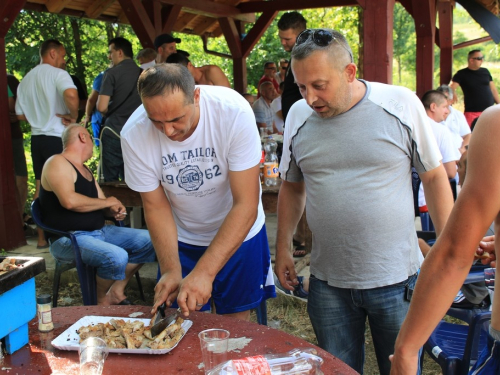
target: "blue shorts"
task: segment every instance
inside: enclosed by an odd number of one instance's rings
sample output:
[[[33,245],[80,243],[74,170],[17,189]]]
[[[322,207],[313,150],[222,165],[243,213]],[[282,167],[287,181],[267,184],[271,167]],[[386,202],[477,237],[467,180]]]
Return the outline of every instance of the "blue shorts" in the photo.
[[[483,375],[498,374],[500,370],[500,341],[494,339],[489,333],[488,338],[488,343],[487,345],[480,354],[478,360],[472,368],[469,373],[471,375]]]
[[[258,234],[243,243],[218,273],[213,284],[212,297],[218,314],[230,314],[249,310],[258,307],[263,299],[276,298],[270,254],[265,224]],[[197,246],[178,241],[179,255],[182,268],[182,276],[186,277],[192,270],[207,248],[207,246]],[[210,301],[200,310],[205,311],[210,309]]]

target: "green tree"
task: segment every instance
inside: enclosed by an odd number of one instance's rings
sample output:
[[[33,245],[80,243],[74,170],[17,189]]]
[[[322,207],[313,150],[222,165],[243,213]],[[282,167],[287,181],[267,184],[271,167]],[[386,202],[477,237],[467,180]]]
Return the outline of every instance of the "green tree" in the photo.
[[[408,70],[412,69],[414,71],[416,63],[416,38],[414,22],[411,16],[400,3],[396,3],[394,9],[393,47],[393,54],[397,67],[397,81],[399,85],[403,84],[403,80],[402,76],[403,70]]]

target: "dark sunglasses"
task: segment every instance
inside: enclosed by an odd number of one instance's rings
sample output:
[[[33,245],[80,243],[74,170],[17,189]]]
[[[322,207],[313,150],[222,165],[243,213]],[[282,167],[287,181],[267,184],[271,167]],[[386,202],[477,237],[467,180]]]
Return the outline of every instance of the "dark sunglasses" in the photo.
[[[484,60],[484,56],[482,57],[474,57],[471,59],[480,61]]]
[[[286,71],[288,68],[288,66],[284,66],[286,67],[281,67],[281,69]]]
[[[337,39],[330,31],[322,29],[306,29],[299,34],[296,40],[295,46],[300,45],[310,39],[318,46],[323,47],[327,46]],[[349,54],[352,62],[353,62],[353,58],[352,54],[342,43],[338,42]]]

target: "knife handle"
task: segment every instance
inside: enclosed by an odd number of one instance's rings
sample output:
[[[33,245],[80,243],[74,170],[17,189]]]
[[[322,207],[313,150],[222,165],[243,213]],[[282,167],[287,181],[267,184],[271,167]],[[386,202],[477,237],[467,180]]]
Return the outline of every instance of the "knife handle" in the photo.
[[[160,313],[163,319],[164,317],[165,319],[165,314],[166,304],[164,301],[158,308]]]

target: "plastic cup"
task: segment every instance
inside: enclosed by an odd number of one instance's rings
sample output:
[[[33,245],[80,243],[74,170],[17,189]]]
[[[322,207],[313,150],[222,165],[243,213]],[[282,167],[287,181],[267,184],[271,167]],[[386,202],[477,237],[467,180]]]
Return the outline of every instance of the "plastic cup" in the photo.
[[[103,370],[105,360],[108,355],[108,349],[104,340],[100,338],[94,337],[89,337],[80,343],[79,353],[80,361],[80,375],[101,375]]]
[[[208,374],[210,370],[211,370],[219,364],[227,361],[228,343],[230,334],[229,331],[221,329],[208,329],[199,333],[200,344],[201,348],[205,374]]]

